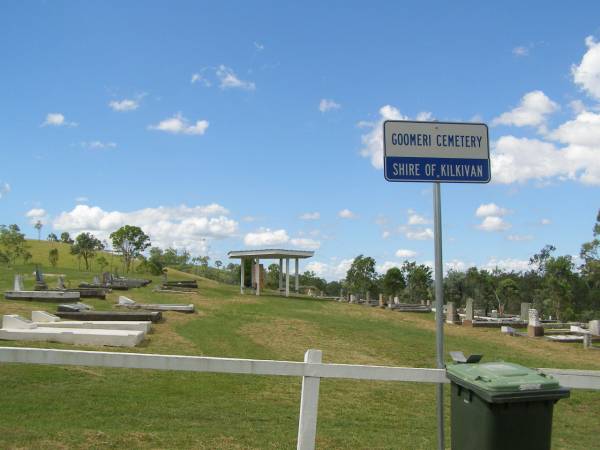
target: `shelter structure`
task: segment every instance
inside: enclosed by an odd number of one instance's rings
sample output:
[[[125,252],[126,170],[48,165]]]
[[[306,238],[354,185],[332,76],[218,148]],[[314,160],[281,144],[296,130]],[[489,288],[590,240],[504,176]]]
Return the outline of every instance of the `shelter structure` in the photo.
[[[279,292],[283,291],[283,286],[284,282],[283,277],[283,262],[285,259],[285,296],[288,297],[290,290],[290,259],[294,259],[295,263],[295,284],[294,286],[296,294],[299,290],[299,259],[304,259],[312,257],[315,253],[311,251],[291,250],[279,249],[263,249],[259,250],[253,250],[231,251],[227,253],[230,259],[240,259],[241,263],[240,288],[240,292],[244,295],[245,265],[245,261],[249,259],[252,263],[253,278],[256,284],[256,295],[260,295],[261,287],[260,259],[279,259]]]

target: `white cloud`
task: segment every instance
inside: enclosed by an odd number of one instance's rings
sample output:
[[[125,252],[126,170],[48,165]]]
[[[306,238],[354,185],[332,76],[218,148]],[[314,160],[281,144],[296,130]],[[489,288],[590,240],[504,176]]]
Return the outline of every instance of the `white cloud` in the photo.
[[[501,217],[495,216],[486,216],[483,220],[477,227],[481,230],[488,232],[504,231],[511,228],[511,224],[505,221]]]
[[[378,169],[383,169],[383,122],[387,120],[405,120],[409,118],[401,114],[397,108],[389,105],[385,105],[379,109],[380,118],[376,123],[362,122],[358,123],[360,127],[368,127],[372,129],[369,132],[361,136],[363,147],[360,151],[360,153],[363,157],[370,158],[371,164]]]
[[[579,65],[574,65],[571,67],[571,71],[574,83],[576,84],[589,95],[597,100],[600,100],[600,43],[595,40],[593,36],[589,36],[584,40],[588,49],[584,55]]]
[[[348,209],[341,209],[343,210],[339,211],[338,216],[341,218],[347,219],[351,219],[356,218],[356,217],[355,213]]]
[[[432,222],[424,217],[424,216],[417,214],[414,210],[410,209],[408,211],[409,216],[408,219],[408,225],[425,225],[430,223]]]
[[[379,118],[376,122],[362,121],[358,122],[358,127],[370,129],[369,131],[361,136],[361,141],[363,146],[360,151],[360,155],[371,160],[371,164],[378,169],[383,169],[383,122],[387,120],[409,120],[408,116],[402,115],[398,109],[390,105],[385,105],[379,109]],[[421,112],[416,115],[418,121],[428,121],[433,120],[433,115],[429,112]]]
[[[260,43],[255,41],[254,43],[253,43],[256,50],[259,51],[263,51],[265,47],[264,46],[264,45]]]
[[[435,119],[433,115],[433,113],[425,111],[421,112],[419,112],[416,117],[416,120],[419,121],[432,121]]]
[[[96,140],[96,141],[83,142],[82,141],[81,146],[88,149],[98,150],[105,149],[112,149],[117,147],[117,144],[114,142],[104,142]]]
[[[245,90],[255,90],[256,88],[255,83],[253,82],[241,80],[234,72],[232,69],[224,65],[220,65],[216,70],[216,75],[220,82],[219,87],[222,89],[237,88]]]
[[[550,219],[546,218],[542,218],[540,222],[542,226],[543,225],[550,225],[552,223]]]
[[[455,259],[452,260],[444,263],[444,270],[446,273],[451,270],[459,272],[464,272],[470,267],[474,265],[470,265],[461,260]]]
[[[540,90],[535,90],[524,95],[519,106],[508,112],[503,113],[492,121],[492,125],[513,125],[518,127],[527,126],[541,126],[545,124],[548,115],[559,109],[559,105],[549,98]]]
[[[307,238],[294,238],[290,240],[291,245],[298,248],[310,250],[316,250],[320,248],[321,244],[319,241],[313,239]]]
[[[124,99],[122,100],[113,100],[109,102],[109,106],[113,111],[122,112],[131,111],[136,110],[139,106],[139,100],[129,99]]]
[[[199,83],[205,86],[206,87],[210,87],[212,83],[201,73],[194,73],[191,78],[191,82],[192,84]]]
[[[33,208],[28,211],[25,215],[30,221],[31,224],[34,224],[39,220],[43,222],[46,222],[47,216],[47,212],[45,209],[39,208]]]
[[[209,122],[205,120],[199,120],[194,124],[190,124],[187,119],[182,116],[180,112],[171,118],[166,119],[160,122],[156,125],[152,125],[148,127],[149,129],[162,131],[174,134],[203,135],[209,126]]]
[[[75,200],[76,203],[87,203],[89,200],[89,198],[84,196],[78,196],[80,197],[76,197]]]
[[[424,240],[433,239],[434,235],[432,228],[417,228],[415,229],[404,229],[404,234],[407,239],[412,240]]]
[[[386,238],[390,237],[391,233],[387,230],[382,232],[382,238],[384,239],[388,239]]]
[[[320,219],[320,213],[318,212],[308,212],[303,214],[298,217],[302,220],[316,220]]]
[[[418,255],[415,251],[407,249],[398,249],[395,254],[397,258],[406,259],[413,259]]]
[[[488,262],[480,267],[487,270],[492,271],[497,268],[502,270],[509,271],[516,271],[516,272],[529,270],[529,260],[521,260],[510,258],[503,259],[491,258]]]
[[[164,248],[171,247],[179,249],[185,248],[194,253],[206,253],[207,240],[214,239],[222,239],[235,236],[239,224],[234,220],[227,217],[228,213],[227,209],[217,204],[190,207],[186,206],[147,208],[130,212],[114,211],[106,211],[99,207],[79,204],[70,211],[60,213],[53,222],[53,228],[62,231],[67,231],[74,235],[84,232],[90,232],[102,239],[108,239],[109,234],[125,224],[140,226],[150,237],[153,245]]]
[[[260,219],[257,218],[259,217],[251,216],[247,215],[242,218],[242,221],[247,222],[254,222]]]
[[[388,270],[392,268],[401,268],[403,264],[395,261],[386,261],[382,263],[383,264],[376,265],[376,271],[379,273],[383,274],[387,273]]]
[[[498,216],[503,216],[511,212],[507,209],[500,207],[494,203],[489,203],[487,204],[481,204],[477,209],[475,214],[477,217]]]
[[[507,236],[507,239],[511,241],[517,241],[515,242],[525,241],[529,241],[534,239],[534,236],[532,235],[526,235],[512,234]]]
[[[271,230],[267,228],[263,228],[259,230],[260,231],[247,233],[244,238],[245,245],[252,246],[269,246],[283,244],[287,243],[290,239],[287,233],[284,229],[275,230]]]
[[[513,47],[512,53],[516,56],[521,57],[528,56],[529,54],[529,48],[525,46],[518,46],[514,48]]]
[[[323,113],[332,110],[338,109],[342,106],[334,101],[335,100],[329,99],[321,99],[319,105],[319,111]]]
[[[306,270],[314,272],[318,276],[324,278],[328,280],[339,280],[345,278],[348,270],[353,262],[353,259],[342,259],[339,263],[335,264],[330,264],[317,261],[313,261],[309,262],[306,266]]]
[[[0,182],[0,199],[6,196],[11,190],[11,186],[6,182]]]
[[[48,113],[45,120],[40,126],[77,126],[77,123],[73,122],[68,122],[63,114],[59,113]]]

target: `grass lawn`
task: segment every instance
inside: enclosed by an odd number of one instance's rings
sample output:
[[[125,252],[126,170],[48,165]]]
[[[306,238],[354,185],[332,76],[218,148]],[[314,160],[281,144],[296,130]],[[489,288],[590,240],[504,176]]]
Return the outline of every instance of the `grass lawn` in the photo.
[[[1,399],[0,404],[0,448],[60,449],[65,448],[227,448],[295,448],[301,383],[299,378],[164,372],[157,371],[2,364],[0,368]],[[154,326],[154,331],[135,352],[177,354],[290,360],[301,361],[307,348],[321,348],[325,362],[435,367],[434,315],[402,313],[359,306],[301,298],[241,296],[236,288],[199,278],[200,295],[167,295],[152,292],[152,285],[124,294],[140,302],[196,303],[197,314],[166,313],[166,322]],[[317,444],[319,448],[362,448],[367,449],[436,448],[435,387],[427,384],[357,381],[324,379],[321,383]],[[501,359],[534,367],[556,367],[600,370],[600,354],[583,350],[583,346],[504,336],[496,329],[474,329],[446,326],[446,349],[483,353],[485,362]],[[574,391],[570,399],[560,401],[555,408],[553,448],[576,449],[600,448],[600,392]],[[28,314],[35,309],[55,310],[55,304],[0,300],[0,313]],[[0,269],[0,288],[10,288],[15,271],[28,274],[26,285],[32,285],[32,265]],[[45,271],[66,274],[72,285],[93,276],[70,266]],[[105,300],[86,301],[98,309],[111,309],[119,294],[116,290]],[[0,345],[63,348],[75,348],[67,345],[23,343],[0,341]],[[174,278],[193,277],[171,272]],[[46,277],[51,288],[55,282],[52,277]],[[91,349],[119,351],[105,347]]]

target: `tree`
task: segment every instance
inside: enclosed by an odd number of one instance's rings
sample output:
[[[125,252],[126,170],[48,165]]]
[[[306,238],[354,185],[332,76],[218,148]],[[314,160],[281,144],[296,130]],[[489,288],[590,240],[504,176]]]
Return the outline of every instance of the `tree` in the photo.
[[[47,236],[47,240],[50,242],[58,242],[59,239],[55,233],[51,233]]]
[[[545,270],[544,285],[546,305],[550,307],[554,312],[558,320],[568,320],[574,315],[573,306],[574,295],[573,290],[575,283],[576,275],[574,272],[574,264],[570,255],[551,257],[546,261]]]
[[[396,267],[391,267],[386,273],[383,278],[382,283],[383,290],[384,294],[389,295],[395,296],[400,294],[404,290],[406,286],[405,278],[400,269]]]
[[[110,265],[107,259],[102,255],[96,259],[96,263],[99,267],[101,272],[104,272],[104,268]],[[104,248],[104,244],[102,244],[103,246]]]
[[[125,225],[116,231],[110,234],[113,248],[122,256],[125,264],[125,271],[128,272],[134,259],[141,255],[143,251],[147,249],[151,245],[149,236],[144,233],[140,227],[128,225]]]
[[[70,245],[74,243],[73,239],[71,238],[69,233],[67,232],[62,232],[60,236],[61,243],[62,242]]]
[[[465,280],[466,276],[465,273],[450,269],[444,279],[444,298],[446,302],[454,302],[457,306],[461,306],[466,298],[465,295]]]
[[[593,228],[593,239],[590,241],[583,244],[580,251],[580,256],[583,261],[581,268],[581,272],[591,289],[600,289],[600,210],[599,210],[596,218],[596,222]]]
[[[424,264],[418,265],[414,262],[405,261],[402,267],[402,271],[404,272],[407,283],[407,288],[410,300],[414,303],[416,303],[422,300],[429,298],[429,288],[432,282],[432,269]]]
[[[57,264],[59,259],[59,252],[57,248],[54,248],[49,250],[49,261],[52,267],[56,267]]]
[[[503,278],[498,284],[494,292],[496,299],[498,303],[498,311],[501,315],[504,313],[506,305],[512,300],[519,296],[519,288],[517,284],[513,279],[509,278]]]
[[[346,281],[349,288],[352,292],[360,294],[366,294],[366,292],[371,290],[374,285],[377,276],[375,268],[375,260],[371,257],[366,257],[361,254],[355,258],[346,274]]]
[[[221,269],[220,268],[223,264],[221,260],[216,260],[215,263],[214,263],[217,269]]]
[[[266,283],[268,288],[275,289],[279,289],[279,265],[274,263],[268,266],[266,276]]]
[[[42,224],[41,220],[37,220],[34,226],[38,233],[38,241],[41,240],[41,231],[43,227],[43,222]]]
[[[71,253],[84,259],[86,271],[90,269],[90,261],[95,257],[96,253],[104,248],[102,242],[90,233],[85,232],[78,235],[74,243],[71,248]]]
[[[20,228],[15,223],[8,226],[0,225],[0,247],[3,248],[3,252],[9,263],[14,264],[18,258],[22,258],[25,263],[31,258],[31,254],[27,251],[28,247],[26,242],[24,233],[20,233]]]

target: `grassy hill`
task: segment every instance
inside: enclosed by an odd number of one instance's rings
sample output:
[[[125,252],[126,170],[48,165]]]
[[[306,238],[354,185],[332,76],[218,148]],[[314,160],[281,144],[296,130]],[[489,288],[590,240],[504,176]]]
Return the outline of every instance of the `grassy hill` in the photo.
[[[155,371],[4,364],[0,368],[0,383],[3,387],[0,403],[0,448],[227,448],[295,448],[301,382],[299,378],[163,372]],[[200,294],[171,296],[152,292],[152,285],[126,293],[133,300],[155,302],[190,302],[197,305],[198,314],[167,313],[165,322],[154,326],[154,330],[135,352],[294,360],[301,361],[307,348],[323,349],[324,362],[377,364],[422,367],[435,367],[434,315],[410,314],[304,298],[240,295],[236,288],[172,270],[171,278],[198,278]],[[336,380],[321,381],[317,447],[321,448],[435,448],[435,389],[433,385],[402,383]],[[600,368],[598,352],[582,350],[582,346],[503,336],[498,330],[474,329],[446,326],[446,349],[485,354],[484,361],[503,359],[533,367]],[[600,392],[574,391],[571,398],[559,402],[555,409],[553,448],[584,449],[598,448]],[[58,268],[45,271],[65,274],[72,285],[93,275],[79,270],[76,259],[61,256]],[[0,300],[0,313],[18,313],[27,316],[33,309],[55,310],[52,304]],[[31,284],[33,264],[11,268],[0,267],[0,288],[10,288],[14,272],[27,273]],[[118,295],[116,291],[105,300],[89,300],[97,309],[112,309]],[[74,346],[0,341],[0,345],[69,348]],[[49,243],[32,243],[32,253],[37,250],[40,263]]]

